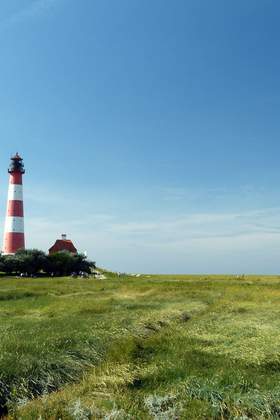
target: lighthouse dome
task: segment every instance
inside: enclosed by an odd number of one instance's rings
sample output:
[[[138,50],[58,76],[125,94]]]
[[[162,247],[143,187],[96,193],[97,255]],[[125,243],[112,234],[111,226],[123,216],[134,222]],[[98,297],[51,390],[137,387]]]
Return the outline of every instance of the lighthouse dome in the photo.
[[[19,154],[17,153],[12,157],[11,158],[11,162],[8,171],[10,174],[15,173],[19,173],[24,174],[25,172],[23,161],[23,160]]]

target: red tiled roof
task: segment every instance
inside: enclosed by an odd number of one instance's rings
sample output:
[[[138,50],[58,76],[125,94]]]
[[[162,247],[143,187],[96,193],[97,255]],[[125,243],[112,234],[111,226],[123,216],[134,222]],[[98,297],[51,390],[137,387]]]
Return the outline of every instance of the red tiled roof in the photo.
[[[56,240],[55,244],[49,249],[49,254],[61,251],[67,251],[73,253],[77,253],[77,250],[73,244],[71,240],[62,239]]]

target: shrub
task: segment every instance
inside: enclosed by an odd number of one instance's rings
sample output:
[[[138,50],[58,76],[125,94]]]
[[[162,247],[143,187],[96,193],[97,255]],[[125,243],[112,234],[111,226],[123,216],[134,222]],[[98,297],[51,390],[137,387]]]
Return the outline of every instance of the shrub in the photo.
[[[42,251],[35,249],[31,249],[29,250],[20,250],[14,255],[0,255],[0,271],[1,271],[7,274],[14,274],[25,273],[29,275],[35,275],[41,272],[58,276],[64,275],[68,275],[74,272],[78,273],[81,272],[91,273],[91,268],[95,268],[95,263],[89,261],[83,254],[72,254],[66,251],[57,252],[51,255],[47,255]]]

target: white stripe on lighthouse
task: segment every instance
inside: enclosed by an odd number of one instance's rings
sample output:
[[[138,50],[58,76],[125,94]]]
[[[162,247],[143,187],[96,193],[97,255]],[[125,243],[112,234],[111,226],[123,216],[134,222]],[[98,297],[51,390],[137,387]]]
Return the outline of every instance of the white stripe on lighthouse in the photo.
[[[8,200],[14,200],[23,201],[23,189],[22,185],[16,184],[9,184],[8,196]]]
[[[6,217],[5,232],[8,233],[13,233],[11,232],[18,233],[24,233],[24,218],[22,217],[14,217],[8,216],[10,217]]]

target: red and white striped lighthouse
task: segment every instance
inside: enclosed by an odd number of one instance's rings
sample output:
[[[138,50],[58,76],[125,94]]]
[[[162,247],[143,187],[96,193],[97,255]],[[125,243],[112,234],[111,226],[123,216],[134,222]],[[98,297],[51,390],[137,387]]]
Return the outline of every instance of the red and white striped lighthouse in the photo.
[[[24,224],[23,197],[22,175],[25,173],[23,160],[17,152],[16,155],[11,158],[11,163],[8,171],[10,175],[9,184],[8,196],[7,211],[4,235],[3,254],[13,254],[20,249],[25,249]]]

